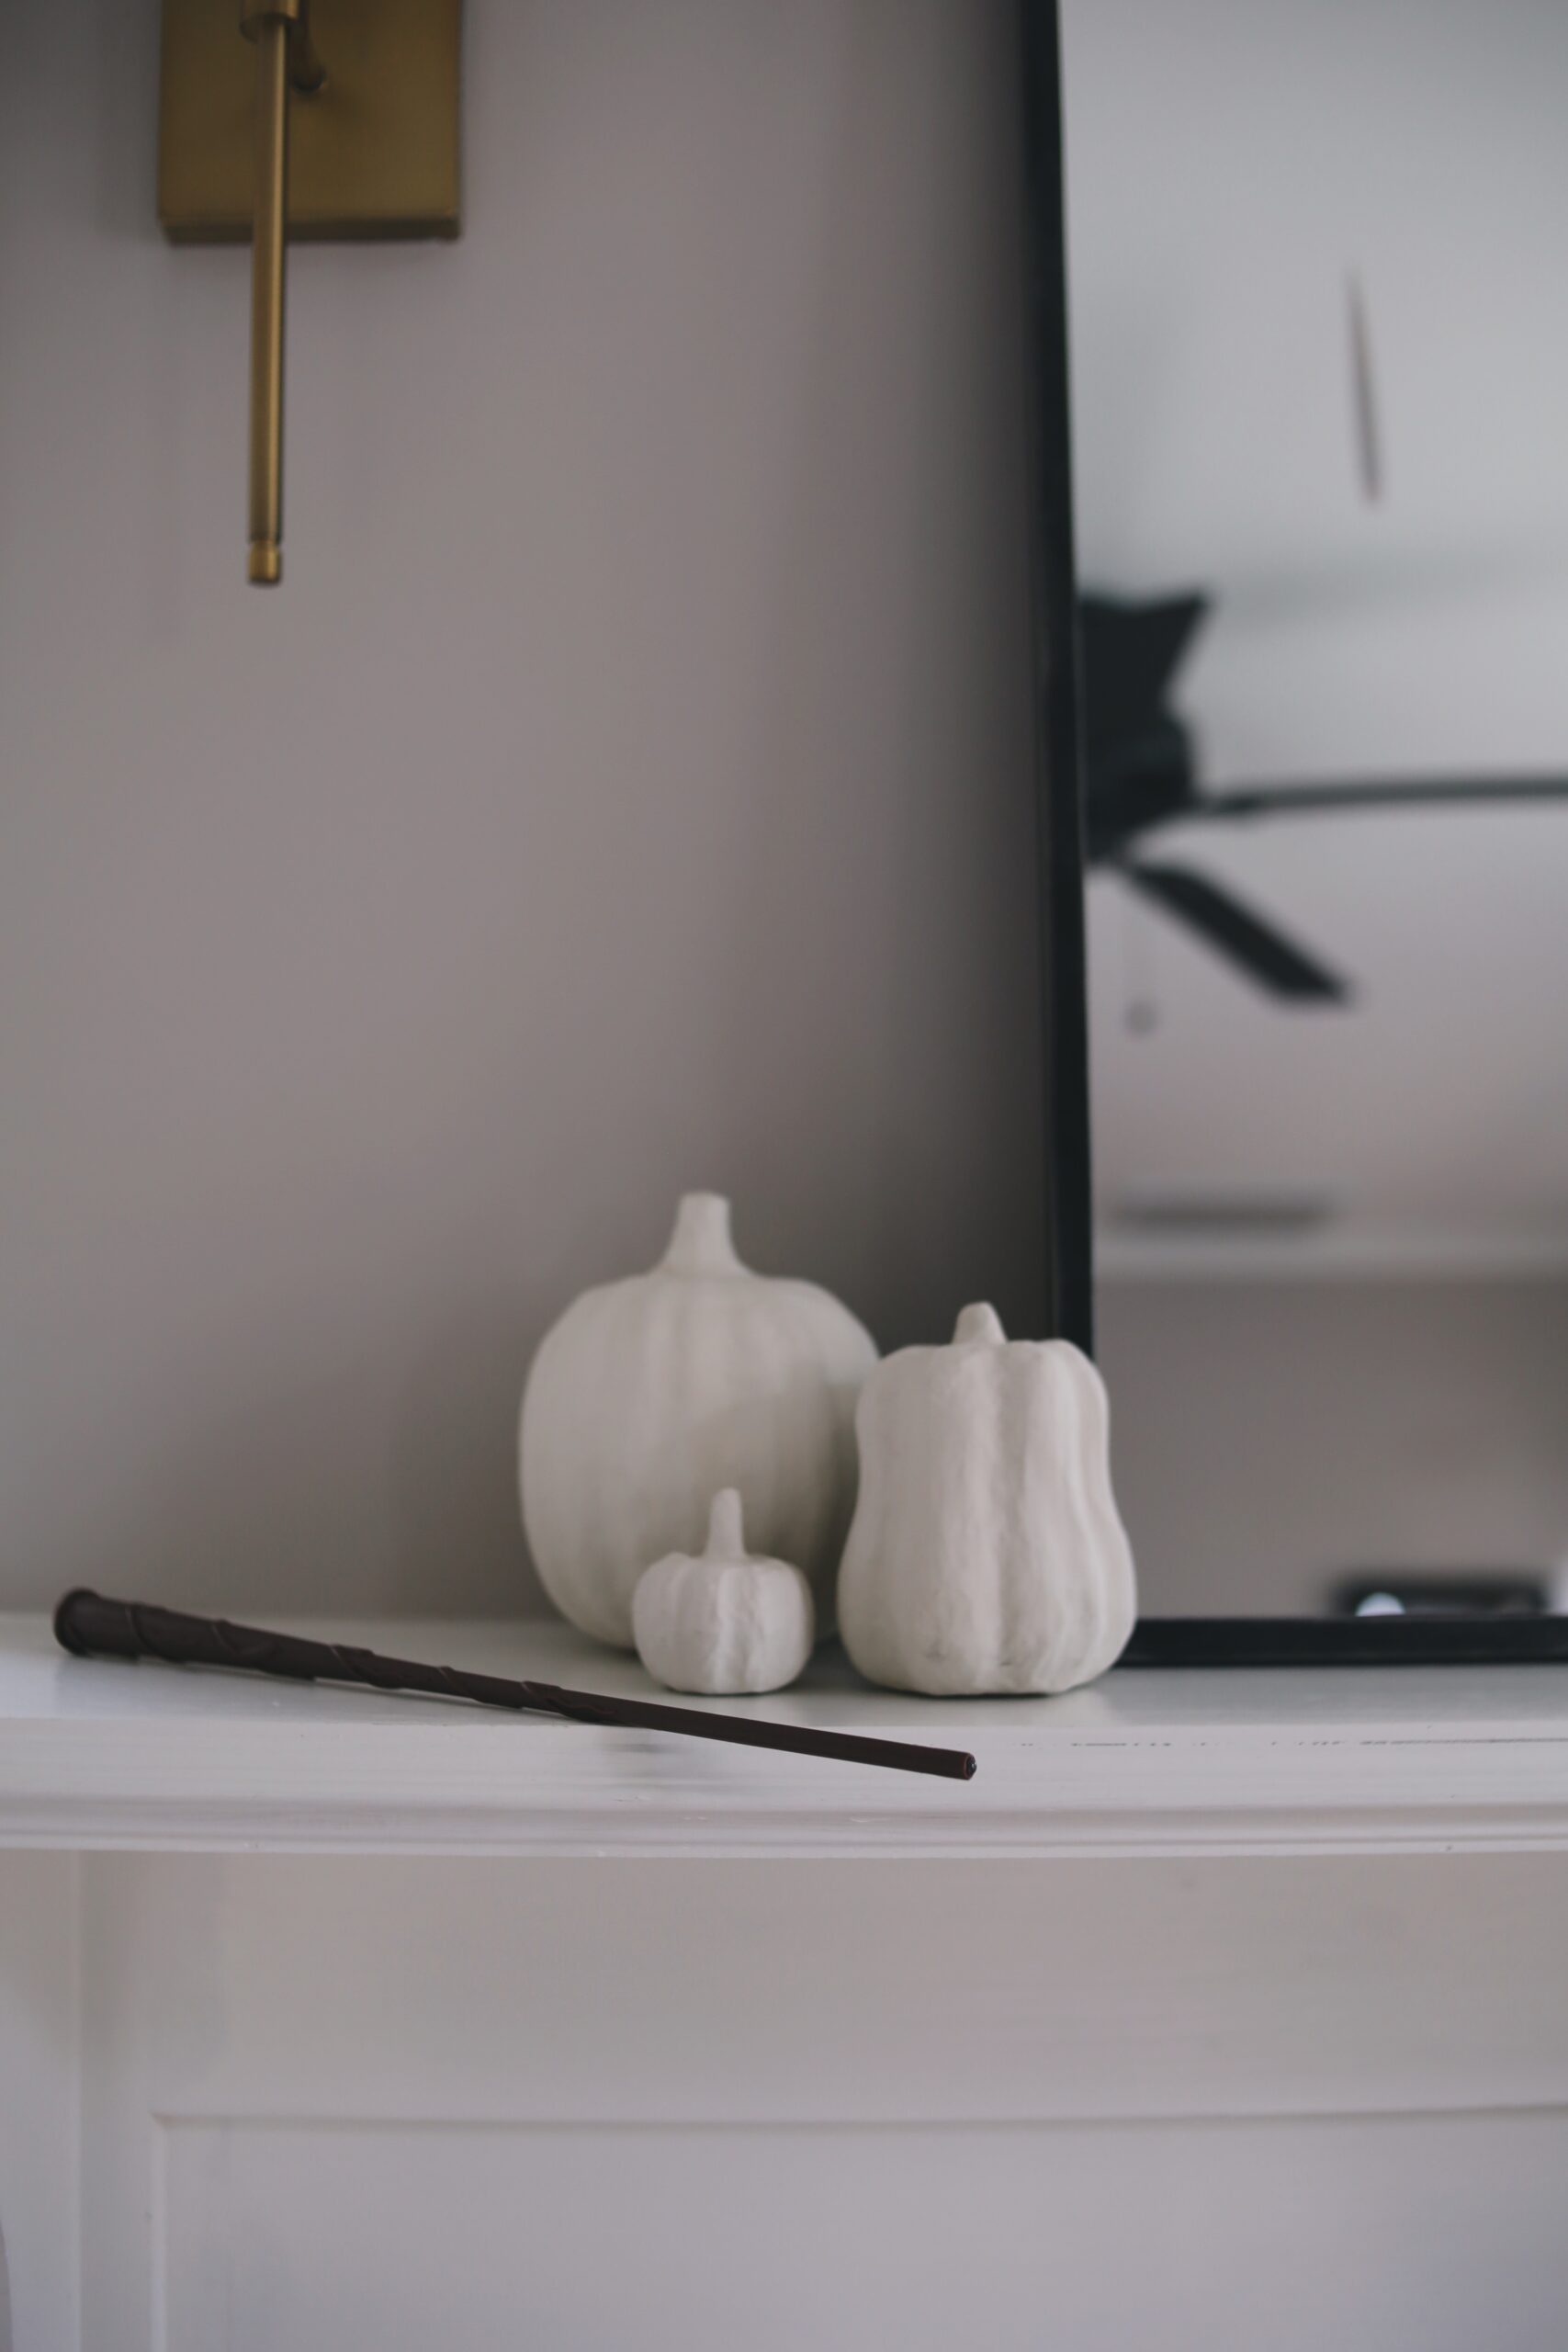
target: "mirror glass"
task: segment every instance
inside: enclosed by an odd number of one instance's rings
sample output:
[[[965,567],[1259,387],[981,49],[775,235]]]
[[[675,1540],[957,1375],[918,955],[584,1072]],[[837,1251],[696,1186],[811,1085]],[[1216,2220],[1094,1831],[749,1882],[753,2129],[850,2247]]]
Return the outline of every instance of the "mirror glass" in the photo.
[[[1116,1470],[1150,1614],[1568,1606],[1568,8],[1534,0],[1062,0],[1076,501],[1088,725],[1089,931],[1100,1348],[1113,1394]]]

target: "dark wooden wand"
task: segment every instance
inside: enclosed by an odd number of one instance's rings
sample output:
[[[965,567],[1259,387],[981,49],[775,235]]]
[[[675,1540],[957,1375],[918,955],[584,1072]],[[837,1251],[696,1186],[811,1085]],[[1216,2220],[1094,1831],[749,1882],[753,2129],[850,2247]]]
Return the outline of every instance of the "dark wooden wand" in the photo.
[[[238,1625],[227,1621],[105,1598],[83,1588],[63,1596],[54,1613],[54,1634],[63,1648],[76,1656],[103,1656],[258,1672],[295,1680],[347,1682],[389,1691],[415,1691],[515,1711],[541,1712],[588,1723],[666,1732],[962,1780],[973,1778],[976,1761],[968,1752],[580,1691],[544,1682],[508,1679],[381,1656],[370,1650]]]

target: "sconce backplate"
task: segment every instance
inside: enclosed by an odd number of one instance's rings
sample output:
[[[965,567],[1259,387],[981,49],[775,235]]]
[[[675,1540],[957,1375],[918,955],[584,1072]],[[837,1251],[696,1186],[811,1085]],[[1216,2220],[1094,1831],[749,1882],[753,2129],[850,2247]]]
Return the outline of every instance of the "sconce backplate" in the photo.
[[[453,238],[460,232],[459,127],[461,0],[311,0],[310,37],[327,74],[323,89],[294,98],[290,108],[288,227],[291,239]],[[254,49],[240,33],[237,0],[164,0],[158,189],[159,224],[175,242],[249,242],[253,220]]]

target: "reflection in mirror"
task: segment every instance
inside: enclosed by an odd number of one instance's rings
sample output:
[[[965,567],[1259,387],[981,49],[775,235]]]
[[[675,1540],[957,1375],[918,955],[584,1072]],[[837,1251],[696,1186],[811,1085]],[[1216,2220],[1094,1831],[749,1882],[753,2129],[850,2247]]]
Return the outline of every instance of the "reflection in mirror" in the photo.
[[[1139,1556],[1144,1607],[1155,1614],[1551,1606],[1568,1559],[1568,8],[1526,0],[1063,0],[1064,97],[1078,561],[1084,594],[1090,1018],[1101,1351],[1117,1405],[1117,1476]]]

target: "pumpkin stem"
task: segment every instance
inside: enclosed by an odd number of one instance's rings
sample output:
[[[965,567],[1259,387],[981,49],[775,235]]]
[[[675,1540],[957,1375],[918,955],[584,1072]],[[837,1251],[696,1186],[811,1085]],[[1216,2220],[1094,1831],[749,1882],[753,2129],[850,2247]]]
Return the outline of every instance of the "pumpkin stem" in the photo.
[[[981,1343],[995,1345],[1005,1343],[1005,1330],[994,1307],[986,1303],[976,1303],[965,1306],[958,1316],[953,1336],[953,1345]]]
[[[738,1488],[727,1487],[715,1494],[711,1505],[705,1554],[709,1558],[736,1560],[746,1557],[741,1498]]]
[[[670,1243],[660,1264],[665,1270],[686,1274],[737,1274],[746,1272],[734,1249],[730,1233],[730,1203],[724,1195],[695,1191],[681,1197]]]

